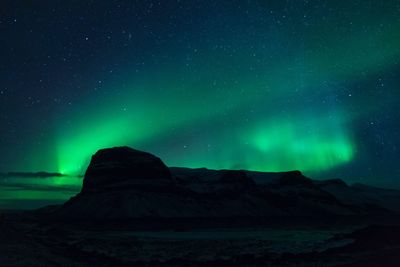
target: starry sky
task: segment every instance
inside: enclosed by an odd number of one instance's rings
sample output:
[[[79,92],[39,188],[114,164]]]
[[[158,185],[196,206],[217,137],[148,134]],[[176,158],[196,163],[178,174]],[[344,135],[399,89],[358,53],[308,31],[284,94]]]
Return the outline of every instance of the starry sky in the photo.
[[[17,1],[6,0],[0,2],[0,171],[51,171],[74,175],[84,173],[91,155],[100,148],[124,145],[148,151],[159,156],[170,166],[203,167],[218,169],[245,169],[261,171],[284,171],[297,169],[314,178],[341,178],[345,181],[400,188],[400,171],[398,167],[400,134],[400,1],[389,0],[319,1],[206,0],[120,1]]]

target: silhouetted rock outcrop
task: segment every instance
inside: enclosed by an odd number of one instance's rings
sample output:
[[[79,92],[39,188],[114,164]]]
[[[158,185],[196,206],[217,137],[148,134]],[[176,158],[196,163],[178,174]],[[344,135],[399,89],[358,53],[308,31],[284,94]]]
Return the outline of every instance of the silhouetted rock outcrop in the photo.
[[[157,157],[149,153],[144,152],[132,149],[128,147],[117,147],[110,149],[103,149],[98,151],[92,158],[84,177],[82,192],[91,192],[106,191],[124,189],[137,185],[146,184],[144,185],[152,184],[156,186],[166,184],[172,183],[172,177],[170,172],[166,165]]]
[[[100,150],[93,156],[84,178],[82,191],[67,202],[60,208],[52,212],[55,217],[82,220],[88,219],[101,221],[106,220],[120,220],[144,218],[207,218],[260,217],[315,216],[352,215],[368,212],[369,202],[365,203],[366,195],[364,188],[363,195],[358,194],[355,198],[351,198],[352,193],[360,189],[352,188],[339,181],[317,182],[306,177],[299,171],[276,173],[268,173],[233,170],[218,170],[179,168],[169,168],[158,158],[151,154],[126,147],[116,147]],[[337,188],[346,188],[345,193],[341,195]]]

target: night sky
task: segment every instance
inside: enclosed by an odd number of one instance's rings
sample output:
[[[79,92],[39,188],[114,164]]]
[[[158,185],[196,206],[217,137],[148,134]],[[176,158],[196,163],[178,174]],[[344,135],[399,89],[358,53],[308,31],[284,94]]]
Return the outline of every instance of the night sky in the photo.
[[[400,187],[399,151],[400,133],[400,1],[385,0],[323,1],[200,0],[196,1],[14,1],[0,2],[0,171],[52,171],[67,174],[83,174],[92,154],[100,148],[125,145],[157,154],[168,166],[204,167],[218,169],[245,169],[263,171],[284,171],[297,169],[314,178],[341,178],[349,182],[360,182],[389,187]]]

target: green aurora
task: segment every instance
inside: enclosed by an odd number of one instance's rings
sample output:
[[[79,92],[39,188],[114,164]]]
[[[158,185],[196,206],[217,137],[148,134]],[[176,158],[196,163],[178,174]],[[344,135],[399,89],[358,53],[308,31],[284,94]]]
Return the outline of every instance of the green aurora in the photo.
[[[352,161],[357,155],[351,122],[360,114],[352,113],[342,105],[323,102],[307,104],[309,98],[330,99],[335,93],[335,86],[344,81],[356,81],[363,78],[364,74],[373,75],[385,69],[390,69],[400,57],[400,23],[396,19],[390,26],[380,27],[378,19],[365,21],[363,15],[353,22],[351,28],[339,28],[325,38],[331,24],[319,22],[307,27],[299,28],[297,34],[305,34],[303,45],[277,49],[278,53],[271,54],[268,50],[256,55],[248,55],[245,45],[239,44],[237,55],[229,56],[227,52],[218,55],[210,49],[200,47],[189,63],[196,67],[184,68],[172,60],[166,68],[155,67],[152,73],[138,75],[128,69],[120,80],[103,82],[104,91],[118,91],[117,95],[103,95],[94,104],[91,97],[81,102],[79,112],[63,113],[69,123],[61,126],[56,138],[57,144],[58,172],[69,174],[82,174],[92,154],[100,148],[124,145],[145,149],[160,141],[170,138],[180,139],[179,129],[196,128],[196,122],[200,122],[202,127],[209,129],[229,127],[228,131],[221,129],[212,137],[207,136],[207,131],[203,132],[194,140],[187,141],[183,138],[179,149],[174,148],[172,152],[156,149],[150,152],[162,154],[168,164],[178,166],[218,168],[240,168],[263,171],[281,171],[297,169],[311,173],[327,170]],[[237,117],[236,110],[244,110],[252,113],[244,120]],[[210,147],[209,141],[219,142],[215,149],[202,152],[201,147]],[[297,33],[292,36],[281,36],[286,40],[294,43]],[[351,31],[358,27],[369,27],[367,32]],[[247,154],[239,161],[232,154]],[[266,44],[258,42],[254,44],[260,48]],[[187,151],[189,147],[196,147],[197,151]],[[250,112],[261,107],[262,112]],[[258,34],[266,34],[262,28]]]
[[[398,1],[226,1],[160,1],[148,8],[147,1],[122,2],[118,10],[110,0],[88,9],[86,1],[32,6],[10,6],[3,23],[4,35],[10,37],[4,42],[0,98],[1,123],[0,140],[2,151],[0,171],[43,171],[58,172],[72,176],[28,180],[20,178],[0,183],[0,204],[13,199],[36,199],[63,200],[79,190],[83,179],[74,176],[84,174],[91,157],[98,149],[125,145],[150,152],[160,157],[168,166],[205,167],[212,169],[245,169],[259,171],[278,171],[299,170],[314,178],[338,177],[350,182],[356,181],[396,185],[399,172],[397,167],[399,135],[397,113],[399,96],[400,24],[400,6]]]

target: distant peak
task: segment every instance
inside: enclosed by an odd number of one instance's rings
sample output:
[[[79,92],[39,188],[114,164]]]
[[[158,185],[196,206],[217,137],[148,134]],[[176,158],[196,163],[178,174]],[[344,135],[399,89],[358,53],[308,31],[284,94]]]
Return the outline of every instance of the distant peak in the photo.
[[[279,184],[284,185],[312,185],[313,183],[311,179],[304,176],[301,171],[297,170],[295,170],[293,171],[285,172],[279,179]]]
[[[348,186],[343,180],[339,179],[328,179],[330,180],[325,180],[319,181],[319,184],[323,186],[332,185],[343,186],[347,187]]]

